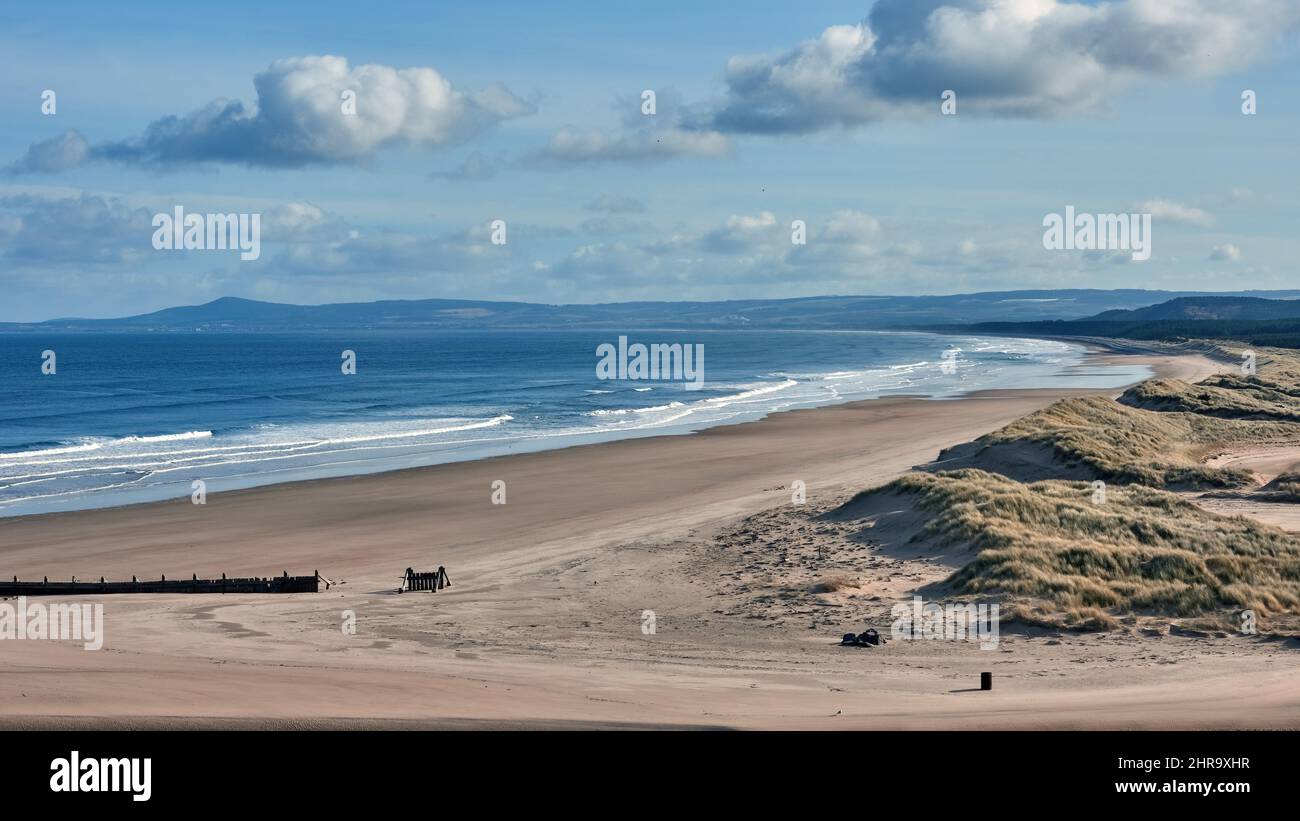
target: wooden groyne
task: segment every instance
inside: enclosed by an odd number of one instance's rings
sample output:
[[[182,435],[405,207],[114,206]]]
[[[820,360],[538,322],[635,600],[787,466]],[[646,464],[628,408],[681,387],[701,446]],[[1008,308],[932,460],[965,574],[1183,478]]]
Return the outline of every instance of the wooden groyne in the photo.
[[[265,577],[229,578],[224,574],[218,579],[199,579],[196,574],[189,579],[167,579],[164,574],[159,580],[140,580],[133,576],[131,581],[107,581],[102,577],[97,581],[51,581],[46,577],[40,581],[21,581],[16,576],[10,581],[0,581],[0,596],[31,596],[54,595],[62,596],[143,593],[197,594],[202,593],[250,593],[267,594],[319,592],[322,582],[327,590],[331,583],[317,572],[310,576],[290,576],[286,571],[280,577]]]

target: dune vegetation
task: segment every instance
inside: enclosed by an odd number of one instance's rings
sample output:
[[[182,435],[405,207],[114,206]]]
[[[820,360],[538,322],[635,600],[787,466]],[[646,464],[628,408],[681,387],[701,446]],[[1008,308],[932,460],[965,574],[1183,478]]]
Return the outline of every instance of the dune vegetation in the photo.
[[[1300,502],[1300,473],[1289,472],[1278,475],[1258,492],[1252,495],[1255,498],[1266,501],[1285,502],[1293,503]]]
[[[1248,471],[1210,467],[1203,460],[1235,445],[1300,444],[1300,351],[1258,350],[1256,374],[1220,375],[1197,385],[1170,379],[1147,380],[1115,400],[1100,396],[1066,399],[968,444],[946,450],[935,465],[859,495],[840,510],[847,513],[868,508],[869,497],[896,499],[922,516],[923,525],[907,539],[914,545],[971,551],[974,556],[941,585],[948,593],[1002,599],[1004,619],[1059,627],[1105,629],[1151,617],[1167,620],[1193,617],[1234,630],[1243,610],[1277,627],[1300,625],[1300,536],[1241,516],[1227,517],[1209,512],[1170,490],[1256,487],[1258,481]],[[1300,501],[1300,474],[1283,474],[1264,489],[1272,499]],[[1241,351],[1229,345],[1223,352],[1236,359]]]
[[[1256,484],[1252,474],[1239,469],[1208,467],[1203,460],[1222,449],[1248,444],[1253,446],[1300,444],[1300,351],[1266,349],[1257,352],[1257,375],[1221,375],[1197,384],[1167,379],[1150,379],[1130,389],[1117,401],[1099,396],[1066,399],[969,443],[941,453],[939,467],[980,467],[1021,479],[1064,478],[1092,479],[1170,489],[1248,488]],[[1025,458],[1030,451],[1046,454],[1046,463]],[[1224,350],[1235,359],[1239,352]]]
[[[1206,512],[1175,494],[1138,485],[1110,488],[1100,502],[1091,483],[1054,480],[1024,483],[978,469],[910,474],[869,493],[901,496],[925,514],[925,523],[910,541],[941,547],[971,550],[977,555],[943,584],[954,593],[1005,597],[1004,613],[1025,621],[1069,627],[1109,628],[1125,614],[1206,615],[1230,616],[1234,611],[1253,610],[1260,619],[1300,610],[1300,537],[1243,517],[1225,517]]]
[[[1125,405],[1153,411],[1194,413],[1218,418],[1260,420],[1300,421],[1300,398],[1254,377],[1227,376],[1192,384],[1180,380],[1152,379],[1131,388],[1118,399]]]
[[[1049,474],[1170,488],[1236,488],[1250,485],[1254,479],[1245,471],[1205,466],[1200,460],[1217,447],[1236,442],[1300,442],[1300,424],[1246,420],[1227,420],[1191,413],[1165,413],[1126,406],[1103,396],[1068,398],[976,440],[961,466],[1004,462],[1013,467],[1006,473],[1016,478],[1016,452],[1032,446],[1048,451],[1052,464]],[[1037,471],[1032,478],[1041,478],[1043,471]]]

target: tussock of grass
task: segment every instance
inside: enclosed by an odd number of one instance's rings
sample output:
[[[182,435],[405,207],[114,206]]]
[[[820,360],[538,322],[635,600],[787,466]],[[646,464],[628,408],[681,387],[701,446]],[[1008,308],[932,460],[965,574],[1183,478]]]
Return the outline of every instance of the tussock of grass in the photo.
[[[1300,473],[1284,473],[1277,476],[1252,497],[1266,501],[1277,502],[1300,502]]]
[[[1226,608],[1254,609],[1259,617],[1300,610],[1300,537],[1241,517],[1222,517],[1205,511],[1171,493],[1135,485],[1109,488],[1105,504],[1094,504],[1088,483],[1053,480],[1024,484],[994,473],[970,469],[936,474],[913,473],[869,493],[892,493],[908,497],[929,519],[915,539],[977,551],[975,558],[945,582],[955,593],[1005,596],[1013,616],[1032,623],[1099,629],[1114,627],[1117,615],[1139,611],[1169,616],[1201,615]]]
[[[831,593],[846,589],[850,589],[858,587],[860,583],[858,577],[846,574],[839,574],[823,578],[809,588],[809,592],[817,594]]]
[[[1105,631],[1117,629],[1120,625],[1119,619],[1107,612],[1095,607],[1069,607],[1061,609],[1047,608],[1037,604],[1018,602],[1013,602],[1007,605],[1003,618],[1008,621],[1034,626],[1083,631]]]

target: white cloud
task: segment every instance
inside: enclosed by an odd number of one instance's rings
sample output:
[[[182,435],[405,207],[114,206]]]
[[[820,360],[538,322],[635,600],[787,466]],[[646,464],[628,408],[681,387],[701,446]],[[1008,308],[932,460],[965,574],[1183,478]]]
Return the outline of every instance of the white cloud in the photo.
[[[1160,222],[1165,221],[1183,223],[1202,226],[1209,226],[1213,221],[1212,215],[1202,209],[1170,201],[1157,199],[1144,201],[1136,204],[1132,209],[1139,213],[1150,213],[1154,221]]]
[[[154,252],[150,244],[152,212],[144,208],[131,206],[119,198],[82,193],[75,196],[47,197],[25,194],[0,198],[0,259],[12,265],[22,264],[24,268],[35,269],[72,265],[138,264]]]
[[[819,36],[780,53],[732,58],[726,67],[727,96],[711,117],[711,127],[730,133],[801,133],[938,111],[940,91],[950,88],[957,93],[958,114],[1040,117],[1079,113],[1101,108],[1109,96],[1135,81],[1158,77],[1214,74],[1238,68],[1260,55],[1280,34],[1300,24],[1300,5],[1290,0],[1118,0],[1088,4],[1053,0],[878,0],[863,24],[830,26]]]
[[[164,117],[150,124],[139,138],[88,146],[75,132],[33,145],[22,159],[9,168],[14,172],[62,170],[91,159],[146,165],[168,165],[211,162],[284,167],[361,162],[383,148],[396,145],[439,147],[462,142],[508,119],[531,114],[535,107],[498,85],[476,92],[459,91],[438,71],[425,67],[399,69],[374,63],[352,67],[344,57],[308,56],[277,60],[254,78],[258,101],[251,111],[238,100],[216,99],[189,115]],[[355,93],[355,113],[344,112],[343,92]]]
[[[89,145],[82,135],[75,131],[68,131],[63,134],[46,140],[36,142],[29,146],[23,157],[3,169],[8,176],[26,173],[56,173],[79,165],[84,162],[89,153]]]
[[[733,215],[728,218],[724,226],[709,232],[702,236],[696,244],[702,250],[715,253],[733,253],[754,251],[758,246],[772,243],[775,233],[776,219],[773,213],[764,211],[756,215]]]
[[[1231,243],[1225,243],[1225,244],[1214,247],[1210,255],[1210,259],[1217,261],[1239,261],[1241,258],[1241,250],[1235,245]]]

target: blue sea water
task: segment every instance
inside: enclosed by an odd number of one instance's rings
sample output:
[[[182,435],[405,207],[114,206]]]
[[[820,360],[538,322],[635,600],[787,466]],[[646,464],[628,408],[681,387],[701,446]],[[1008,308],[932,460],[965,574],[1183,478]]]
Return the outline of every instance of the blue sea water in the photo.
[[[681,433],[753,419],[778,411],[900,394],[950,398],[978,389],[1041,387],[1114,387],[1150,376],[1146,367],[1085,365],[1082,348],[1057,341],[949,336],[913,332],[649,331],[628,333],[629,342],[704,345],[704,387],[689,391],[683,382],[597,379],[597,348],[602,343],[618,344],[616,331],[453,332],[370,331],[267,334],[0,334],[0,517],[188,497],[193,479],[203,479],[209,493],[291,480],[356,474],[631,437]],[[344,349],[356,351],[357,373],[345,376],[339,367]],[[46,349],[56,352],[56,374],[43,375],[40,358]],[[943,351],[958,348],[954,368],[943,368]]]

